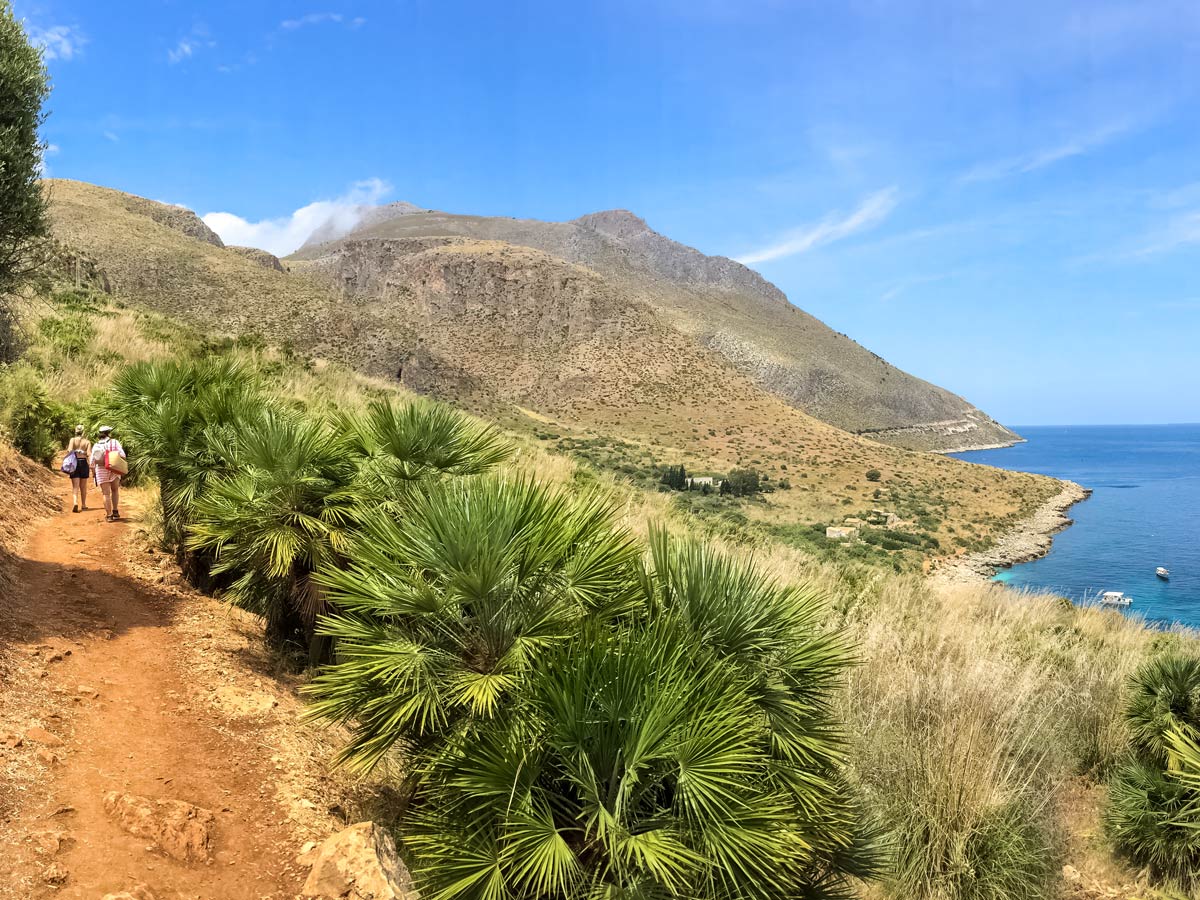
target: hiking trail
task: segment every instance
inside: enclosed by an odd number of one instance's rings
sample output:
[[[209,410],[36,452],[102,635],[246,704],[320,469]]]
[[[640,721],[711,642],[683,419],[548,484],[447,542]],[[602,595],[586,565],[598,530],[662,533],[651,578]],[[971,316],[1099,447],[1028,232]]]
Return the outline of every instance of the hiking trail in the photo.
[[[9,621],[0,623],[0,649],[9,664],[0,664],[0,898],[99,898],[145,884],[157,900],[271,900],[296,897],[305,872],[296,864],[298,816],[279,789],[285,760],[269,742],[283,715],[273,694],[237,688],[215,646],[230,631],[232,617],[206,597],[205,615],[217,633],[188,631],[180,598],[134,574],[131,569],[130,550],[130,521],[106,524],[102,507],[71,514],[70,489],[59,486],[67,510],[33,527],[0,599]],[[214,814],[208,858],[186,863],[163,852],[168,840],[129,833],[104,806],[110,791],[192,804]],[[130,491],[122,513],[138,517],[136,492]]]

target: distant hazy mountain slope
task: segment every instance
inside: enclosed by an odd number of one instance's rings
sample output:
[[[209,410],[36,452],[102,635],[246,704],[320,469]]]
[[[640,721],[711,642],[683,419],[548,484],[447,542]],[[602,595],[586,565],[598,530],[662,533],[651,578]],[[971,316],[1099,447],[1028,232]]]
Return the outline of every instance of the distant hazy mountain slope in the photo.
[[[410,237],[461,236],[531,247],[599,272],[620,289],[661,310],[677,328],[722,355],[747,375],[794,406],[836,426],[886,442],[921,449],[943,449],[1009,443],[1018,437],[954,393],[907,374],[788,302],[780,290],[741,263],[722,257],[711,257],[656,233],[634,214],[617,209],[562,223],[406,211],[403,215],[379,214],[373,224],[364,223],[338,242],[306,246],[294,258],[312,259],[338,252],[339,242]]]

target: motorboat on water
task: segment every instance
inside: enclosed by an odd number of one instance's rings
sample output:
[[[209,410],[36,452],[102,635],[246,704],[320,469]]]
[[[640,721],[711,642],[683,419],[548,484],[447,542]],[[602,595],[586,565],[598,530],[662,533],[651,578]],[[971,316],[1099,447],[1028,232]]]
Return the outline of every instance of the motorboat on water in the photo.
[[[1098,601],[1100,605],[1114,607],[1127,607],[1132,605],[1133,599],[1127,596],[1122,592],[1118,591],[1108,591],[1101,594]]]
[[[1170,576],[1169,570],[1165,567],[1160,566],[1156,568],[1156,576],[1161,579],[1168,580]]]

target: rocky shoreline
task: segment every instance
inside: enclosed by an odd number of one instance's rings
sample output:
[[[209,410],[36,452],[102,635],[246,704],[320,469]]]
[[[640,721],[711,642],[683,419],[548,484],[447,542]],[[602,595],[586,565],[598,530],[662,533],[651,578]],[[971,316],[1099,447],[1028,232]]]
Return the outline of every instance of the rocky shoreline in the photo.
[[[1091,496],[1091,490],[1069,481],[1064,481],[1060,493],[1051,498],[988,549],[943,562],[931,575],[936,580],[961,583],[989,580],[1001,569],[1042,557],[1051,549],[1053,536],[1073,523],[1066,513],[1075,504]]]
[[[966,445],[958,447],[946,449],[940,449],[933,452],[943,455],[976,451],[999,449],[1006,449],[1015,446],[1020,443],[1025,443],[1026,439],[1022,438],[1018,438],[1013,440],[1001,443],[981,445]]]

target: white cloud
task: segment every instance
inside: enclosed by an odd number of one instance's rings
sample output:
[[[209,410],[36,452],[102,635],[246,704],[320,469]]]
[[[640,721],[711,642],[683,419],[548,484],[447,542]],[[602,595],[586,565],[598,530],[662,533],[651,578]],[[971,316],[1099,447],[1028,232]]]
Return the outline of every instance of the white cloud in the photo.
[[[114,131],[108,130],[103,132],[103,137],[108,140],[115,143],[120,141],[119,137]]]
[[[333,200],[318,201],[298,209],[289,216],[252,222],[229,212],[214,212],[203,215],[203,221],[219,235],[226,244],[261,248],[278,256],[284,256],[298,249],[313,232],[328,223],[333,223],[338,230],[344,233],[352,229],[362,215],[362,207],[376,205],[392,191],[392,186],[380,178],[371,178],[354,184],[344,195]]]
[[[68,61],[80,54],[82,48],[89,40],[78,28],[66,25],[57,25],[44,28],[24,22],[26,32],[31,44],[42,49],[45,60],[59,60]]]
[[[195,51],[197,45],[191,39],[185,38],[180,40],[176,47],[168,51],[168,61],[172,64],[176,64],[185,60],[191,57]]]
[[[298,18],[285,20],[280,23],[280,27],[286,30],[295,30],[307,26],[328,23],[338,24],[343,22],[343,15],[336,13],[324,12],[307,14]],[[356,19],[355,24],[359,24],[366,20]]]
[[[41,177],[50,177],[50,169],[46,162],[46,158],[60,152],[60,147],[52,143],[47,143],[43,149],[41,158],[38,163],[37,168],[38,172]]]
[[[1038,170],[1070,158],[1084,155],[1109,143],[1130,131],[1133,123],[1119,121],[1089,132],[1082,133],[1069,137],[1060,143],[1027,153],[978,165],[963,173],[959,180],[964,183],[991,181]]]
[[[738,257],[739,262],[749,265],[807,252],[819,246],[837,241],[878,225],[894,210],[898,202],[899,189],[894,186],[871,194],[849,215],[830,214],[819,223],[792,231],[785,235],[777,242]]]

